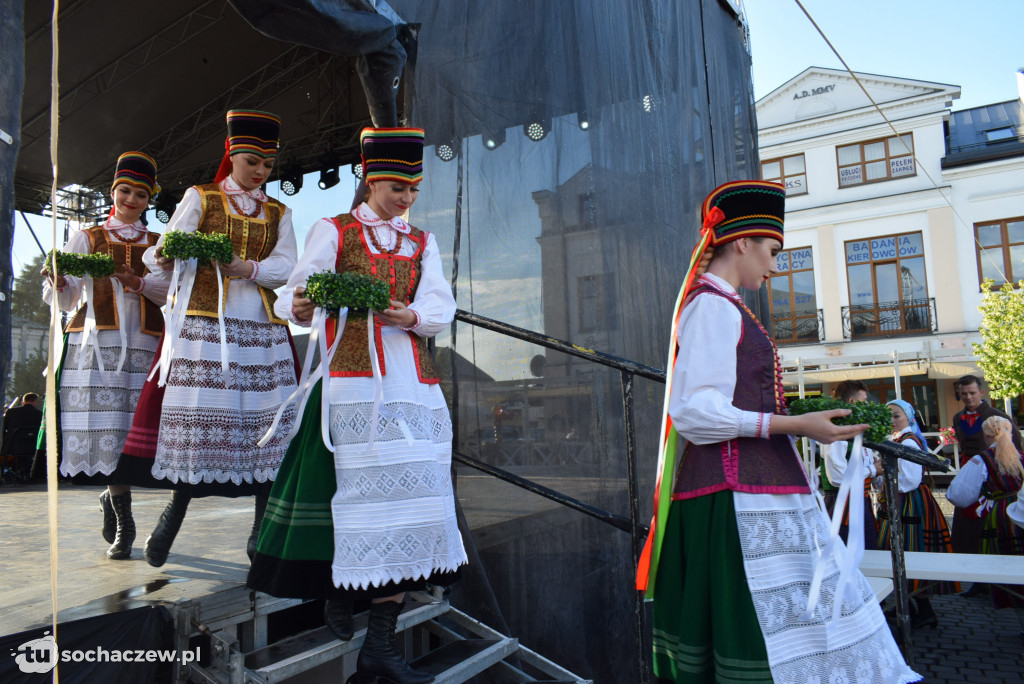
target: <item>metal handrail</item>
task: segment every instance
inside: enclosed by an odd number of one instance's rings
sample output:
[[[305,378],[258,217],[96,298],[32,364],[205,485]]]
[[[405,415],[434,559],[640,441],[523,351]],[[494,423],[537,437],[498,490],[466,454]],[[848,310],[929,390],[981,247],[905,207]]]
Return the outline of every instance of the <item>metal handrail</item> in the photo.
[[[850,305],[841,307],[844,339],[849,340],[859,338],[888,337],[929,333],[937,331],[937,319],[934,297],[909,300]],[[921,321],[921,325],[914,325],[909,322],[911,317],[918,317]]]
[[[456,320],[512,337],[567,354],[662,383],[666,381],[665,371],[606,353],[600,352],[499,321],[462,310],[457,310],[455,316]]]

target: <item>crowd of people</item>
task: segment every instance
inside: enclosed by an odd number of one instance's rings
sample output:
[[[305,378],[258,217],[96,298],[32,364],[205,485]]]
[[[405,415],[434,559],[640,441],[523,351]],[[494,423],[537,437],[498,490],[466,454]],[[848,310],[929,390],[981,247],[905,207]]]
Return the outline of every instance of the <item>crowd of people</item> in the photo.
[[[455,582],[467,558],[456,520],[451,474],[452,424],[426,340],[450,325],[456,308],[435,237],[404,221],[420,190],[424,131],[413,128],[366,128],[360,137],[365,192],[349,210],[315,222],[299,255],[289,208],[262,191],[275,165],[282,122],[273,114],[252,110],[228,111],[225,153],[214,182],[189,188],[168,224],[168,233],[226,235],[234,251],[229,261],[186,260],[165,252],[167,236],[149,232],[141,217],[158,190],[156,160],[135,150],[119,156],[111,189],[113,207],[105,223],[73,234],[63,252],[110,255],[116,266],[112,277],[94,279],[44,271],[43,299],[73,315],[65,331],[55,400],[61,474],[75,482],[106,486],[99,498],[107,558],[130,559],[136,537],[131,487],[169,489],[170,500],[144,545],[144,558],[155,567],[165,564],[193,497],[253,497],[255,517],[244,546],[250,559],[248,586],[275,596],[325,600],[325,623],[341,639],[352,639],[355,605],[369,602],[368,629],[352,683],[426,684],[434,678],[410,667],[395,647],[396,623],[407,591]],[[842,539],[885,550],[891,542],[885,500],[876,502],[883,465],[855,439],[869,426],[833,424],[847,409],[788,415],[775,342],[738,295],[739,287],[757,290],[774,274],[784,237],[785,189],[776,183],[738,180],[711,191],[702,207],[702,227],[673,316],[654,520],[638,569],[637,587],[653,601],[654,666],[659,681],[820,681],[909,682],[920,679],[904,662],[866,579],[838,553],[818,553],[817,541],[828,537],[836,490],[849,473],[857,489],[840,526]],[[1017,497],[1024,475],[1019,433],[1007,417],[983,401],[983,382],[970,376],[957,385],[965,408],[953,419],[964,460],[948,496],[957,507],[952,534],[919,465],[900,460],[898,486],[906,551],[1024,554]],[[322,309],[305,288],[310,275],[326,272],[362,275],[387,284],[389,307],[366,314]],[[927,450],[913,405],[890,400],[894,442]],[[937,623],[928,597],[961,590],[955,583],[914,582],[916,628]],[[287,323],[308,327],[320,344],[322,368],[313,374],[297,357]],[[820,442],[823,501],[796,454],[796,435]],[[26,395],[26,417],[12,409],[4,419],[4,453],[22,454],[15,437],[38,397]],[[833,389],[844,403],[866,400],[867,387],[852,380]],[[996,605],[1012,605],[1020,598],[999,588],[991,592]]]

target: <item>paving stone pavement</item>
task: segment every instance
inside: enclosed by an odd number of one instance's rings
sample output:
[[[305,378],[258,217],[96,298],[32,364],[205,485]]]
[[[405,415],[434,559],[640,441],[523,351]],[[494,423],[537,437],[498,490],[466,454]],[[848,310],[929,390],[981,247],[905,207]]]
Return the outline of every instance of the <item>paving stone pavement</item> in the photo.
[[[994,610],[989,596],[966,597],[951,595],[931,598],[939,622],[937,628],[916,630],[912,633],[913,645],[914,669],[923,676],[926,684],[964,683],[979,684],[1019,684],[1024,681],[1024,642],[1019,635],[1024,627],[1024,610],[1008,608]]]

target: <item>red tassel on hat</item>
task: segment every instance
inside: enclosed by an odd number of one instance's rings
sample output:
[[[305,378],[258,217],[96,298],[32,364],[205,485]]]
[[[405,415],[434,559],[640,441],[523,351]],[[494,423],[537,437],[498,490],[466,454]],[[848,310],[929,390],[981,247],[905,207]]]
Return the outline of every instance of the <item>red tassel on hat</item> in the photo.
[[[230,175],[232,168],[232,164],[230,156],[228,152],[230,142],[230,138],[225,138],[225,152],[215,177],[214,183],[219,183]]]

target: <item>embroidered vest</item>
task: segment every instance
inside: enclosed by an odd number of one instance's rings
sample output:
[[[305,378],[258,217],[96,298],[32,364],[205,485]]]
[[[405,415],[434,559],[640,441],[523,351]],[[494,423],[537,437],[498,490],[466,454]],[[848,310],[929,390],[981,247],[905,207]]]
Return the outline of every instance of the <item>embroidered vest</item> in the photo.
[[[264,205],[265,219],[259,219],[242,216],[231,213],[228,198],[216,183],[195,186],[200,193],[202,200],[202,214],[197,231],[208,234],[223,233],[229,235],[237,255],[244,260],[249,259],[261,261],[270,255],[277,243],[279,223],[286,206],[272,198]],[[198,266],[187,311],[187,315],[198,315],[216,318],[218,309],[216,272],[210,264]],[[285,325],[286,321],[278,317],[274,312],[273,306],[277,297],[273,291],[257,284],[270,322]],[[223,282],[223,294],[225,303],[231,279],[224,277]]]
[[[414,299],[421,272],[420,264],[428,234],[412,226],[410,235],[403,235],[403,240],[410,240],[416,249],[411,257],[370,252],[362,224],[349,214],[343,214],[332,219],[338,230],[338,253],[336,259],[336,271],[370,275],[388,283],[391,293],[390,298],[408,304]],[[368,348],[368,318],[349,315],[338,349],[330,366],[331,375],[343,377],[373,377],[372,364]],[[433,359],[427,347],[425,339],[408,330],[407,334],[416,364],[419,381],[428,384],[435,384],[439,382]],[[374,336],[381,373],[386,375],[386,361],[383,350],[381,331],[383,325],[379,319],[373,318]],[[328,326],[328,338],[333,339],[334,324],[332,319]]]
[[[160,235],[149,231],[137,242],[131,243],[109,240],[107,233],[101,225],[85,230],[90,242],[90,253],[106,253],[111,257],[116,265],[129,264],[136,274],[143,276],[149,272],[142,260],[142,256],[146,249],[155,244]],[[81,306],[66,328],[64,332],[76,332],[84,330],[86,311],[89,306],[94,306],[97,330],[120,329],[120,323],[114,296],[114,286],[110,278],[93,279],[94,302],[87,302]],[[141,304],[141,332],[159,337],[163,331],[163,317],[158,305],[141,294],[125,293],[126,297],[138,296]]]
[[[725,490],[753,493],[785,494],[790,493],[810,493],[808,482],[800,461],[787,435],[773,435],[768,439],[741,437],[722,442],[702,445],[687,443],[677,469],[674,499],[687,499]],[[725,298],[740,311],[742,323],[741,337],[736,349],[736,382],[732,404],[741,410],[765,413],[776,413],[776,397],[775,356],[773,344],[752,318],[733,300],[708,285],[695,289],[693,296],[706,293]]]
[[[994,447],[980,453],[989,475],[983,484],[982,495],[992,502],[992,506],[982,517],[982,531],[980,535],[980,549],[982,553],[1009,555],[1024,555],[1024,530],[1016,526],[1006,514],[1007,507],[1017,499],[1022,483],[1020,478],[1001,472],[994,458]]]

